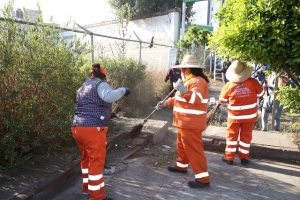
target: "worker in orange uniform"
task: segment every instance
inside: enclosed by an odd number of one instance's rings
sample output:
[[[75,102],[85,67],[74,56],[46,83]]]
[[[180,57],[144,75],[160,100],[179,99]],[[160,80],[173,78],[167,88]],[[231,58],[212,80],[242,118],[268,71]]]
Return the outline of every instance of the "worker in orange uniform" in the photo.
[[[165,107],[173,108],[173,125],[178,127],[177,148],[178,156],[176,164],[167,168],[171,172],[187,173],[189,163],[195,175],[195,181],[189,181],[188,184],[190,188],[201,188],[209,186],[210,179],[208,171],[207,162],[202,141],[202,133],[206,128],[206,113],[208,106],[209,89],[208,88],[208,77],[204,74],[203,70],[197,62],[196,58],[190,55],[188,55],[183,58],[182,64],[174,66],[172,67],[180,68],[183,81],[180,78],[174,85],[174,87],[177,91],[174,97],[170,98],[164,102],[159,101],[156,107],[158,109]]]
[[[98,63],[94,63],[88,78],[77,91],[76,100],[75,112],[72,123],[72,133],[80,150],[82,157],[80,162],[82,173],[83,182],[82,187],[82,194],[86,195],[90,195],[90,200],[113,200],[106,196],[105,192],[103,171],[104,169],[106,154],[106,146],[107,142],[106,138],[106,134],[108,130],[108,125],[111,117],[112,103],[124,96],[128,96],[130,93],[130,88],[123,87],[113,90],[110,85],[106,81],[106,69]]]
[[[237,147],[238,147],[238,155],[242,165],[247,165],[249,161],[249,157],[250,145],[252,138],[252,132],[254,124],[257,118],[257,98],[264,96],[264,91],[262,85],[255,79],[251,77],[252,71],[252,67],[247,67],[246,63],[236,60],[231,64],[226,73],[226,78],[229,80],[222,89],[219,100],[220,104],[228,104],[228,111],[226,143],[225,156],[221,159],[229,165],[232,165],[234,160]],[[241,140],[238,143],[238,138]]]

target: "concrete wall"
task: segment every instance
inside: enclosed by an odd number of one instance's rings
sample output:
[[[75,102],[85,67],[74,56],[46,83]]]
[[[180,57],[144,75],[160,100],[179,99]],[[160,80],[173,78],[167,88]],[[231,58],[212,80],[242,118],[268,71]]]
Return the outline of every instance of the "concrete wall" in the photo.
[[[154,16],[150,18],[134,20],[130,21],[127,25],[122,26],[119,22],[115,21],[104,22],[85,26],[84,27],[94,33],[95,33],[107,36],[121,38],[139,41],[134,32],[137,34],[141,41],[150,43],[153,36],[154,38],[154,46],[150,49],[148,43],[142,43],[141,48],[141,61],[147,64],[148,68],[154,69],[155,68],[168,69],[169,53],[170,48],[176,46],[179,36],[180,12],[176,9],[171,9],[167,13]],[[131,57],[139,61],[140,51],[140,42],[124,41],[106,37],[94,36],[93,40],[96,47],[95,53],[95,57],[100,54],[107,56],[117,56],[125,52],[126,57]],[[85,37],[90,41],[90,36]],[[155,44],[167,45],[165,46],[160,46]]]

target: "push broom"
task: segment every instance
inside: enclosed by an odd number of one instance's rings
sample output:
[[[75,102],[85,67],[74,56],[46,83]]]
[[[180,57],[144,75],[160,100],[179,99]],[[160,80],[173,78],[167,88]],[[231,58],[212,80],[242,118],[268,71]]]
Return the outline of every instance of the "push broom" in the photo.
[[[150,115],[146,118],[139,124],[133,127],[132,129],[127,135],[128,138],[134,138],[141,133],[141,131],[144,125],[148,120],[148,119],[159,109],[155,108]],[[163,103],[177,90],[175,89],[173,89],[165,98],[165,99],[162,100],[162,104]]]

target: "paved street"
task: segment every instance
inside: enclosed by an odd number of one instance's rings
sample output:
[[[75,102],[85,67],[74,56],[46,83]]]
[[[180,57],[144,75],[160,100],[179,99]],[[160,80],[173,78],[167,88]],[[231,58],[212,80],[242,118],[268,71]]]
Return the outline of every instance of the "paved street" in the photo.
[[[281,199],[296,200],[300,200],[300,166],[296,165],[272,161],[252,159],[248,166],[243,166],[239,163],[237,157],[235,163],[231,166],[224,163],[221,159],[221,154],[210,152],[206,152],[211,180],[211,184],[209,188],[199,189],[192,189],[187,186],[187,182],[195,178],[191,170],[186,174],[174,174],[167,171],[167,166],[152,166],[156,160],[157,156],[148,155],[126,160],[127,163],[119,163],[115,174],[106,176],[106,187],[108,196],[116,200],[137,199],[135,200],[148,199],[154,200],[159,199],[182,199],[186,200],[203,199],[253,199],[257,200],[262,199],[283,200]],[[89,199],[81,194],[81,177],[79,173],[74,181],[57,193],[55,197],[49,198],[56,200],[78,200]]]

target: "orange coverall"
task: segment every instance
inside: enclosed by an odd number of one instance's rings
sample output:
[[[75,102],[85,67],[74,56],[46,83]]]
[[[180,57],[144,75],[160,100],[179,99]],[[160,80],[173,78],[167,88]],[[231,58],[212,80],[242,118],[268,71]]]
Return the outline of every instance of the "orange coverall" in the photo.
[[[177,146],[178,156],[177,161],[174,167],[178,169],[183,171],[187,170],[189,162],[198,182],[205,183],[210,182],[206,158],[204,151],[204,147],[202,141],[202,133],[206,127],[206,115],[209,92],[207,82],[201,77],[195,76],[191,74],[186,77],[183,85],[189,90],[184,94],[176,93],[175,97],[169,99],[170,103],[168,108],[173,108],[173,125],[178,127]]]
[[[263,88],[255,78],[249,78],[243,82],[228,82],[222,89],[219,100],[220,104],[224,104],[228,103],[228,111],[226,143],[225,155],[225,159],[229,161],[233,161],[234,160],[237,147],[238,147],[238,155],[240,160],[244,159],[249,160],[250,145],[252,138],[252,132],[254,124],[257,118],[257,98],[263,97],[264,93]],[[238,136],[240,140],[238,144],[238,142]]]

